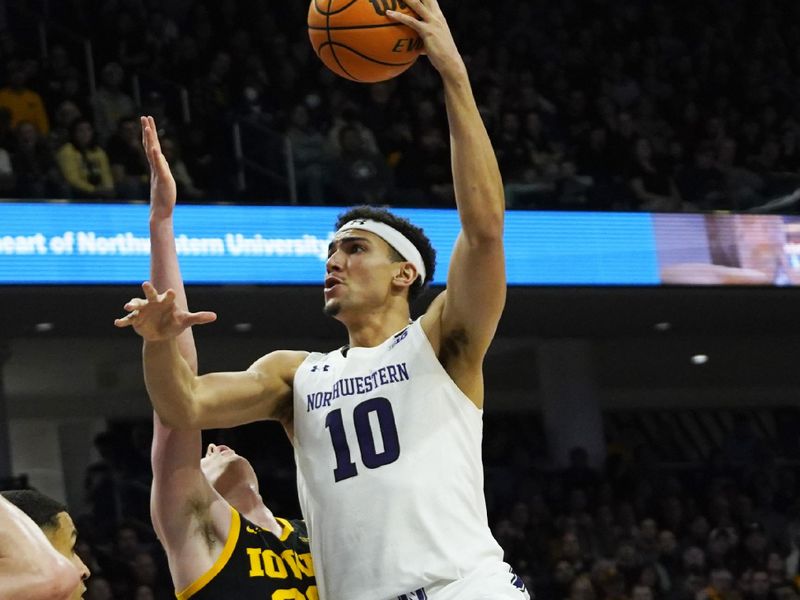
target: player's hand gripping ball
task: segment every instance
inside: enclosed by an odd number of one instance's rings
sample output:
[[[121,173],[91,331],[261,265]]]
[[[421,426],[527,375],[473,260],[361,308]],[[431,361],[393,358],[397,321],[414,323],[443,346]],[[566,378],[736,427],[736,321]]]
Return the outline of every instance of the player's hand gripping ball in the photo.
[[[403,0],[311,0],[308,16],[308,31],[313,48],[324,64],[338,75],[354,81],[371,83],[390,79],[402,73],[412,66],[423,50],[423,42],[419,35],[408,27],[390,19],[385,13],[388,9],[415,16]]]

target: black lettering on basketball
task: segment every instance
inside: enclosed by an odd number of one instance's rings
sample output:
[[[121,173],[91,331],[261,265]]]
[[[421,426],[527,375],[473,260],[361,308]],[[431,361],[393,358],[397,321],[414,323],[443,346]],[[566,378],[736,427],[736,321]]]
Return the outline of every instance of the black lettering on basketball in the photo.
[[[421,38],[417,37],[418,38],[401,38],[397,40],[391,52],[399,53],[400,52],[413,52],[422,48],[424,44]]]
[[[376,12],[380,16],[385,16],[387,10],[391,10],[395,11],[399,9],[402,10],[407,8],[407,6],[403,0],[369,0]]]

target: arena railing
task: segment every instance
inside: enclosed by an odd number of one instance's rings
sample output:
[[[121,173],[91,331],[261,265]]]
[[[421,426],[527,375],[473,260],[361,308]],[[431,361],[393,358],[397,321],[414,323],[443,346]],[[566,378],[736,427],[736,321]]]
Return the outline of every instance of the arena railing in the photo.
[[[237,171],[236,180],[237,191],[244,192],[250,188],[248,182],[251,174],[263,177],[272,183],[285,187],[291,204],[298,205],[297,183],[294,162],[294,154],[291,141],[289,137],[253,120],[239,118],[232,123],[231,132]],[[283,170],[277,170],[270,165],[282,164]],[[253,158],[257,155],[260,160]]]
[[[7,7],[9,11],[13,11],[13,17],[24,19],[36,27],[39,55],[44,62],[48,59],[53,38],[58,37],[60,42],[71,46],[79,51],[83,58],[83,73],[88,89],[90,101],[93,105],[96,98],[97,84],[94,51],[91,40],[85,36],[67,27],[50,20],[49,2],[45,0],[29,2],[12,2]]]
[[[181,115],[181,119],[184,124],[190,124],[192,120],[190,98],[189,91],[184,85],[169,79],[148,72],[138,71],[131,76],[131,83],[134,102],[139,107],[143,106],[143,98],[146,93],[158,92],[164,97],[164,101],[176,108]]]

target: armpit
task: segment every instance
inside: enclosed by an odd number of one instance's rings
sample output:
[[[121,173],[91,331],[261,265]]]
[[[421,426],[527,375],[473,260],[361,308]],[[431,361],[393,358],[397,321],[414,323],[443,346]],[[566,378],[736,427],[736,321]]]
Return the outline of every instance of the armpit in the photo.
[[[293,401],[293,394],[289,393],[286,398],[282,398],[280,402],[275,406],[274,419],[281,423],[286,427],[292,427],[293,425],[294,410]]]
[[[214,529],[210,511],[210,506],[207,502],[196,497],[191,497],[187,503],[187,511],[192,520],[197,533],[211,552],[219,541]]]
[[[441,340],[439,355],[439,359],[442,365],[446,368],[451,361],[457,359],[462,353],[470,340],[465,328],[461,328],[451,332]]]

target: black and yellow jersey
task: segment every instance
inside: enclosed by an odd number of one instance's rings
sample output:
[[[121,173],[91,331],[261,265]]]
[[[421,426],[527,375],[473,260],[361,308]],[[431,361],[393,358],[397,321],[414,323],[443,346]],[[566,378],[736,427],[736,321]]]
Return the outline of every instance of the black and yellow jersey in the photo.
[[[237,511],[231,507],[232,516],[229,535],[221,554],[212,568],[187,588],[176,593],[177,600],[227,600],[231,599],[286,600],[318,600],[308,536],[305,523],[301,520],[289,521],[276,519],[284,529],[280,538],[250,522]]]

